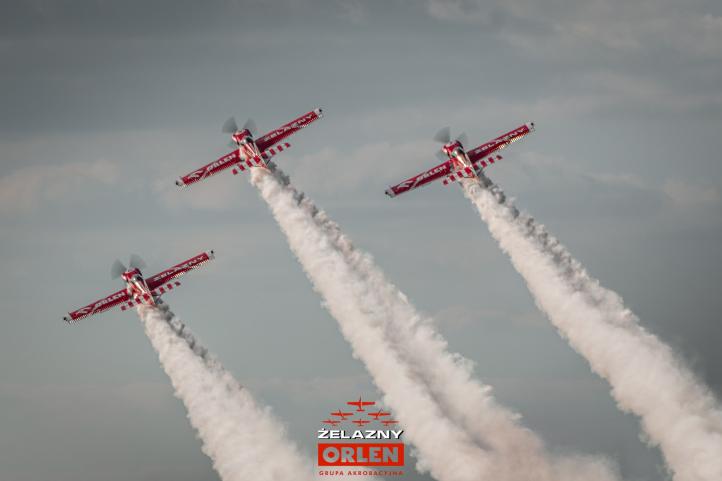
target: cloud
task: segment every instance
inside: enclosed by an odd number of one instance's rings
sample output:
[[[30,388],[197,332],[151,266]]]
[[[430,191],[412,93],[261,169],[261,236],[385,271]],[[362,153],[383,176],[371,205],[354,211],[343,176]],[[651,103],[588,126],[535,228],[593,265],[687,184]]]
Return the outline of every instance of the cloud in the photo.
[[[236,177],[232,176],[230,169],[212,178],[194,185],[190,188],[180,189],[174,182],[176,178],[164,177],[153,182],[153,190],[165,206],[173,210],[177,210],[187,207],[199,210],[213,210],[218,211],[231,209],[238,205],[241,187]]]
[[[359,147],[349,152],[344,152],[335,148],[327,147],[315,153],[283,161],[284,168],[292,171],[293,177],[300,185],[326,193],[335,194],[358,190],[366,185],[373,184],[382,192],[385,182],[397,182],[440,163],[434,156],[439,146],[430,141],[424,140],[394,144],[389,142],[370,143]]]
[[[560,178],[565,182],[571,179],[577,179],[577,181],[590,181],[606,188],[622,188],[631,190],[646,191],[652,193],[663,194],[676,205],[683,206],[691,206],[697,204],[716,203],[721,200],[719,188],[715,186],[683,179],[667,179],[661,184],[635,174],[622,172],[607,173],[601,172],[589,172],[558,157],[545,155],[535,152],[526,152],[521,154],[520,167],[528,172],[537,171],[531,175],[549,174],[550,178]]]
[[[707,217],[697,210],[720,205],[720,187],[713,181],[702,181],[653,171],[650,175],[617,170],[617,164],[611,166],[611,171],[591,170],[599,167],[585,166],[576,160],[532,151],[520,152],[516,159],[503,165],[505,175],[516,183],[514,191],[527,198],[536,199],[535,211],[539,210],[539,204],[543,204],[545,209],[553,210],[556,215],[583,221],[592,212],[597,220],[612,219],[619,221],[658,218],[667,220],[669,226],[676,226],[678,221],[683,217],[685,221],[706,222]],[[576,205],[568,203],[570,199],[581,199],[578,211]],[[488,171],[494,179],[498,173]],[[556,191],[563,195],[553,195]]]
[[[31,211],[44,203],[63,200],[74,196],[88,184],[112,185],[118,180],[118,169],[115,163],[103,159],[92,162],[77,162],[60,165],[37,165],[21,168],[10,174],[0,178],[0,212],[6,213]]]
[[[511,44],[533,53],[562,60],[572,52],[576,52],[580,55],[589,55],[589,47],[598,47],[620,53],[638,53],[649,49],[668,48],[680,53],[706,58],[722,59],[722,18],[706,11],[707,6],[703,1],[689,2],[682,8],[672,0],[630,2],[601,0],[579,3],[559,1],[538,2],[527,0],[512,0],[495,3],[479,0],[429,0],[427,7],[428,15],[438,20],[462,23],[473,23],[492,26]]]
[[[439,162],[432,154],[438,150],[438,145],[428,140],[417,139],[396,144],[382,142],[363,145],[347,152],[328,147],[314,153],[284,160],[284,165],[298,184],[325,194],[339,194],[359,191],[369,186],[376,188],[391,183],[395,183],[434,166]],[[600,202],[609,202],[633,198],[644,204],[656,205],[655,210],[662,207],[660,201],[679,208],[690,208],[719,203],[721,199],[719,188],[713,185],[677,178],[664,179],[660,182],[628,172],[601,172],[589,171],[560,157],[533,151],[523,150],[515,154],[515,159],[507,168],[520,170],[529,182],[537,183],[540,179],[548,183],[561,182],[569,188],[584,189],[589,196],[595,193],[601,196]],[[217,193],[219,208],[224,205],[226,193],[223,189]],[[208,197],[206,206],[213,206],[215,197]],[[480,138],[476,144],[486,140]]]
[[[37,409],[55,412],[74,413],[81,413],[98,406],[104,406],[109,410],[131,407],[144,412],[156,412],[167,408],[174,403],[172,393],[165,383],[149,382],[132,382],[123,384],[111,385],[85,383],[77,384],[65,384],[49,383],[29,384],[7,383],[0,384],[0,393],[7,398],[31,405]]]
[[[365,372],[364,374],[352,374],[340,376],[312,377],[267,377],[254,379],[248,382],[253,385],[254,389],[268,393],[275,393],[299,403],[308,403],[312,405],[327,403],[336,399],[346,398],[351,399],[358,397],[359,393],[374,392],[374,388]],[[330,397],[329,393],[336,397]]]
[[[680,208],[693,208],[720,203],[720,193],[717,187],[680,179],[668,179],[661,185],[650,182],[638,176],[630,174],[599,174],[593,173],[587,175],[588,178],[608,188],[620,188],[639,191],[642,193],[647,192],[653,195],[661,195],[675,207]]]
[[[368,16],[368,12],[360,0],[338,0],[338,6],[341,11],[339,17],[347,20],[354,24],[360,25],[366,23]]]
[[[488,8],[485,8],[485,4],[476,0],[430,0],[427,5],[428,14],[437,19],[468,23],[489,23]]]
[[[720,193],[719,189],[713,186],[706,186],[689,183],[679,180],[668,180],[661,188],[664,193],[673,201],[675,205],[683,207],[691,207],[718,204],[720,201]]]

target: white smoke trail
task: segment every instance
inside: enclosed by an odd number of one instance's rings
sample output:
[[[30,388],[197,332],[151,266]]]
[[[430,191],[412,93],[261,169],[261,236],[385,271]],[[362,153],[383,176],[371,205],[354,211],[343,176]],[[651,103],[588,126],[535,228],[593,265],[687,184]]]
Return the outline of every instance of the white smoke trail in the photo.
[[[722,481],[722,409],[713,395],[670,348],[639,325],[637,317],[625,307],[619,295],[602,287],[575,261],[564,247],[530,216],[520,213],[497,186],[484,177],[483,185],[472,181],[464,182],[465,195],[473,202],[492,234],[526,282],[537,304],[573,348],[588,360],[592,369],[610,383],[613,396],[621,410],[637,414],[650,443],[660,447],[676,481]]]
[[[269,409],[259,407],[251,396],[195,338],[164,303],[157,307],[139,306],[138,311],[152,345],[158,353],[162,366],[172,382],[177,397],[182,400],[187,410],[189,419],[201,439],[203,452],[210,457],[216,470],[223,481],[286,481],[295,480],[310,481],[314,479],[311,466],[300,454],[294,444],[286,437],[284,427],[274,418]]]
[[[553,460],[545,453],[542,443],[534,434],[518,425],[516,415],[498,405],[487,388],[471,378],[470,363],[459,356],[448,353],[446,344],[428,319],[422,318],[401,292],[388,281],[369,256],[353,248],[350,241],[333,222],[308,199],[289,185],[287,179],[277,170],[275,177],[258,171],[252,177],[288,239],[289,244],[318,292],[324,297],[326,307],[339,322],[343,333],[350,342],[356,354],[366,365],[389,405],[394,409],[420,454],[422,461],[438,479],[477,479],[480,474],[502,480],[540,480],[563,479],[610,480],[615,478],[606,462],[586,458],[570,457]],[[443,426],[446,440],[438,438],[432,443],[417,434],[417,430],[432,432]],[[450,472],[450,459],[459,459],[474,470]],[[474,458],[464,460],[459,445]],[[410,405],[417,399],[420,406]]]

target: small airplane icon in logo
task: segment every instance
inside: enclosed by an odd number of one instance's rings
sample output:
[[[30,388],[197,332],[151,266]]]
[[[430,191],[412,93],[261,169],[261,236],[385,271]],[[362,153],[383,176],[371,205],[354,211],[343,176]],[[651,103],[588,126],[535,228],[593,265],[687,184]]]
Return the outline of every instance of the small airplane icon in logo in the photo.
[[[353,415],[353,412],[342,412],[339,408],[339,410],[329,413],[333,416],[339,417],[343,420],[346,420],[346,418]]]
[[[359,420],[354,420],[350,422],[357,424],[360,427],[364,426],[365,424],[369,424],[371,421],[361,419]]]
[[[383,420],[385,421],[381,421],[384,426],[389,426],[394,424],[398,424],[398,421],[394,420]]]
[[[328,424],[335,427],[336,426],[341,422],[337,420],[327,419],[321,422]]]
[[[352,401],[345,403],[353,406],[357,406],[356,412],[363,412],[367,411],[362,407],[364,406],[368,406],[375,405],[375,401],[362,401],[362,397],[359,397],[358,401]]]
[[[380,417],[386,416],[390,416],[391,413],[389,412],[385,412],[382,410],[380,408],[378,412],[368,413],[368,416],[373,418],[378,421]]]

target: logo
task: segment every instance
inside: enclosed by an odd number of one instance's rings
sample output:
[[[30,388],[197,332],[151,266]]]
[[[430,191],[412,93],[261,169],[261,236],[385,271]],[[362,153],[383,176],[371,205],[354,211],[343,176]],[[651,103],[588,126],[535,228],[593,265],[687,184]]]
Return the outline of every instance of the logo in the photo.
[[[527,126],[525,125],[498,138],[492,141],[482,145],[471,151],[475,156],[483,152],[484,152],[483,156],[487,155],[497,150],[503,149],[510,144],[518,140],[530,132]]]
[[[299,130],[303,128],[318,117],[315,112],[311,112],[306,115],[276,130],[271,132],[265,136],[263,140],[269,142],[281,135],[289,131]]]
[[[323,427],[317,431],[317,463],[319,476],[382,476],[387,477],[402,476],[405,458],[405,446],[401,439],[403,432],[390,411],[375,407],[376,401],[365,401],[360,396],[358,400],[345,402],[343,407],[329,412],[328,417],[322,421]]]
[[[74,312],[73,314],[78,315],[84,315],[90,313],[94,313],[101,309],[108,304],[113,303],[120,299],[125,297],[126,293],[125,291],[119,291],[112,295],[98,301],[94,304],[89,305],[82,308]]]
[[[436,167],[413,178],[407,180],[399,184],[396,188],[398,190],[417,187],[421,183],[425,180],[442,172],[448,168],[448,164],[444,163]]]
[[[151,282],[164,282],[168,277],[172,278],[176,277],[178,273],[183,273],[190,270],[207,261],[209,256],[205,253],[204,253],[183,263],[173,267],[151,278]]]
[[[208,176],[212,172],[218,168],[230,162],[235,161],[236,156],[236,152],[233,152],[193,172],[186,177],[186,179],[191,180],[199,180]]]

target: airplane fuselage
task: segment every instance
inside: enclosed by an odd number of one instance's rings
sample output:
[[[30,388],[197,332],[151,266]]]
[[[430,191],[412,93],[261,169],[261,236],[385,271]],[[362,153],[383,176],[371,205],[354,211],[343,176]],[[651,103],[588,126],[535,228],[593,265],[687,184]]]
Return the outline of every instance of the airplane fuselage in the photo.
[[[121,277],[125,281],[128,294],[136,303],[140,303],[148,305],[156,305],[155,300],[140,270],[136,268],[124,272]]]
[[[248,130],[243,130],[232,135],[232,138],[238,147],[240,157],[242,161],[259,158],[263,160],[262,154],[251,134]]]
[[[468,167],[473,169],[473,165],[464,149],[462,144],[458,140],[447,144],[443,148],[444,151],[449,158],[453,166],[453,170],[458,171]]]

